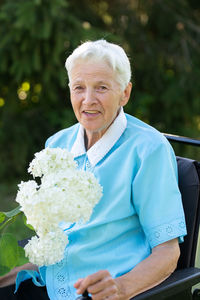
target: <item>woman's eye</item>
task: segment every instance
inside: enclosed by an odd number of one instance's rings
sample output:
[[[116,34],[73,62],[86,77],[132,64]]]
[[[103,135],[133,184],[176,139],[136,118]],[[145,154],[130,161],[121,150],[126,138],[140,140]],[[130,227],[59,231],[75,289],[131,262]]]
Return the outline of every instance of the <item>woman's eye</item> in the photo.
[[[75,91],[82,91],[83,89],[83,87],[81,86],[76,86],[72,89]]]
[[[106,91],[107,89],[107,87],[102,85],[103,86],[99,86],[97,89],[101,91]]]

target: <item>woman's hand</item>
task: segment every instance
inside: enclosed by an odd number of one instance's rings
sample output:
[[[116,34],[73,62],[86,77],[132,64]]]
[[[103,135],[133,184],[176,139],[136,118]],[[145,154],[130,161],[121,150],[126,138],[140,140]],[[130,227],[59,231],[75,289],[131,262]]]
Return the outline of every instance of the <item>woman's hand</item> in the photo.
[[[18,272],[24,270],[38,270],[38,268],[37,266],[32,264],[33,263],[27,263],[27,264],[17,267],[16,267],[10,271],[10,272],[3,276],[0,276],[0,288],[3,287],[15,284],[15,282]]]
[[[106,270],[102,270],[88,276],[83,279],[79,279],[74,285],[74,286],[77,290],[78,295],[79,294],[83,294],[86,289],[92,296],[92,299],[95,300],[129,300],[123,294],[122,289],[121,291],[120,286],[115,279],[113,279],[109,272]]]
[[[81,294],[86,290],[91,294],[93,300],[102,300],[106,299],[111,300],[127,300],[155,286],[165,280],[175,270],[180,253],[179,245],[177,239],[174,239],[163,243],[153,248],[151,254],[137,265],[133,269],[127,273],[115,279],[113,279],[108,271],[104,270],[90,275],[83,279],[79,279],[74,285],[77,290],[77,294]]]

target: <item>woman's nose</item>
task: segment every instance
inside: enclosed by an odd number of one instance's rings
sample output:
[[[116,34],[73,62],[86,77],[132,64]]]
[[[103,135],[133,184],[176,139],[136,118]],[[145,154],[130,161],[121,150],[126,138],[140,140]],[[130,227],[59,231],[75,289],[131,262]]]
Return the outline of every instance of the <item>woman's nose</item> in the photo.
[[[84,99],[83,100],[85,104],[90,104],[95,102],[96,100],[94,91],[91,89],[86,89],[84,94],[83,97]]]

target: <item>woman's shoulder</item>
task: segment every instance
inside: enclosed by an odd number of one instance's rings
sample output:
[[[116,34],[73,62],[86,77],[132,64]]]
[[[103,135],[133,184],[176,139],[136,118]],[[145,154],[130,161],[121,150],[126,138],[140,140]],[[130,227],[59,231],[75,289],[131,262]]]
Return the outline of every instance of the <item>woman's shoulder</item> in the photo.
[[[147,148],[148,152],[152,149],[162,146],[166,147],[170,147],[170,145],[163,133],[160,132],[155,128],[141,120],[135,117],[128,114],[126,114],[127,121],[127,125],[126,134],[130,142],[134,144],[134,146],[142,147],[143,149]]]
[[[79,123],[76,124],[72,126],[61,130],[57,132],[48,138],[45,144],[45,147],[55,148],[58,147],[63,148],[67,148],[69,151],[72,146],[74,142],[78,132],[79,127]]]
[[[156,164],[159,164],[165,161],[167,165],[170,161],[176,169],[176,163],[175,154],[173,149],[171,145],[163,134],[153,127],[135,117],[126,114],[127,122],[127,127],[125,133],[126,137],[125,138],[128,151],[133,153],[134,159],[138,161],[150,160]]]

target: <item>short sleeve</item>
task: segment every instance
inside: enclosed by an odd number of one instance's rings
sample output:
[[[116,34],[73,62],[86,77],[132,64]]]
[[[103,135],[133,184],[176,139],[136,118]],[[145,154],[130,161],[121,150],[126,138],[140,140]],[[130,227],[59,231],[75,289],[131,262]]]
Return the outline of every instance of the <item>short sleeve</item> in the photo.
[[[157,142],[151,147],[141,150],[140,158],[138,164],[138,169],[133,181],[132,188],[133,204],[139,217],[140,223],[149,243],[152,248],[171,239],[177,238],[181,241],[186,233],[186,228],[181,196],[178,186],[177,179],[177,168],[176,159],[172,148],[168,141]]]
[[[38,272],[34,270],[24,270],[20,271],[17,275],[15,287],[15,293],[16,293],[21,283],[25,281],[25,280],[32,279],[32,281],[36,286],[41,287],[46,285],[46,267],[44,266],[39,268],[39,272]]]

